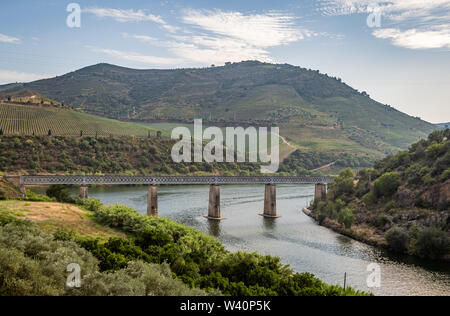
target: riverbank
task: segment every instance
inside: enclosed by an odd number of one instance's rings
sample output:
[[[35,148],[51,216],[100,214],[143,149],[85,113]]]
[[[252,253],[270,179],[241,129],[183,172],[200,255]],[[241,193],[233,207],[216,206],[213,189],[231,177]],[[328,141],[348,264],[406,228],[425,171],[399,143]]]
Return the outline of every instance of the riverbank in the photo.
[[[382,230],[377,229],[371,226],[364,222],[352,225],[352,228],[347,228],[336,220],[326,218],[321,221],[319,220],[319,216],[312,210],[306,207],[302,209],[304,214],[312,218],[319,225],[327,228],[333,231],[342,235],[353,239],[360,242],[367,244],[371,246],[381,248],[389,251],[393,251],[386,240],[386,236],[387,226]],[[450,255],[448,255],[438,260],[439,261],[446,262],[450,262]],[[413,254],[409,253],[404,253],[413,257],[420,258]],[[417,215],[416,218],[423,216],[424,215]]]
[[[303,208],[303,213],[308,216],[312,218],[319,225],[328,228],[335,232],[360,242],[362,242],[371,246],[387,249],[389,248],[382,235],[376,233],[374,229],[366,225],[362,225],[354,226],[348,230],[344,225],[338,223],[338,221],[327,218],[320,223],[317,215],[315,215],[313,211],[308,208]]]

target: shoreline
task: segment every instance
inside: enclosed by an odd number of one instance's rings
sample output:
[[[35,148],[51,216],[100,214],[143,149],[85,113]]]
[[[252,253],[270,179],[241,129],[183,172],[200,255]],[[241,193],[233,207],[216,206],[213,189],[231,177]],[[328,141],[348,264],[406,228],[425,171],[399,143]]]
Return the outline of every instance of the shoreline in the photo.
[[[448,257],[438,260],[429,260],[418,257],[418,256],[407,253],[396,253],[391,250],[388,245],[383,239],[377,238],[364,238],[369,232],[362,227],[355,226],[359,228],[358,232],[353,229],[345,229],[339,224],[335,222],[328,219],[324,220],[322,224],[319,223],[316,217],[308,207],[302,209],[303,213],[314,220],[315,223],[320,226],[325,227],[337,233],[352,239],[370,246],[376,247],[388,251],[393,253],[391,254],[398,254],[403,255],[410,256],[416,259],[423,260],[431,262],[443,262],[450,263],[450,258]]]

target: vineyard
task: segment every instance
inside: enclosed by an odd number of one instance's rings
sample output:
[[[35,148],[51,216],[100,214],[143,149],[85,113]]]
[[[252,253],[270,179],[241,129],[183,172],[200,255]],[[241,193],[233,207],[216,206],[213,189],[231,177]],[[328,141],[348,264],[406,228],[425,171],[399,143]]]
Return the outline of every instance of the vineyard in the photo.
[[[132,123],[121,122],[67,109],[47,107],[32,105],[4,104],[0,103],[0,130],[5,135],[34,135],[39,136],[51,134],[57,136],[95,136],[126,136],[147,137],[149,134],[156,137],[157,131],[144,125]]]

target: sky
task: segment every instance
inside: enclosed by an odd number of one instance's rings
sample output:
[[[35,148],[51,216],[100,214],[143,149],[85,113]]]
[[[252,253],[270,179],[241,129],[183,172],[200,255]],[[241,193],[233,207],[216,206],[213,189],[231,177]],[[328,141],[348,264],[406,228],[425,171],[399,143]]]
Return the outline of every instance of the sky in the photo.
[[[132,0],[71,1],[59,0],[1,0],[0,5],[0,84],[31,81],[63,74],[91,65],[104,62],[137,69],[202,67],[246,60],[256,60],[275,63],[286,63],[316,70],[340,78],[354,88],[368,93],[375,100],[392,106],[408,114],[435,123],[450,122],[450,0],[394,0],[377,2],[373,0],[230,0],[224,1],[200,0],[166,1]]]

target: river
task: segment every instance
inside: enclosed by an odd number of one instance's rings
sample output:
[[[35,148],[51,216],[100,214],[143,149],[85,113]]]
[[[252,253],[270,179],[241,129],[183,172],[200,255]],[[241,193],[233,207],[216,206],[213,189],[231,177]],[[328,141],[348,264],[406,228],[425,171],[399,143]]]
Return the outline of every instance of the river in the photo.
[[[221,213],[226,219],[220,222],[207,220],[203,217],[207,212],[209,188],[205,186],[163,186],[158,188],[159,208],[159,216],[169,218],[183,224],[191,226],[218,239],[231,251],[243,250],[278,256],[296,272],[310,272],[327,283],[343,285],[345,272],[347,275],[347,285],[379,295],[450,295],[450,264],[424,262],[408,256],[396,257],[384,251],[340,235],[318,225],[301,211],[313,199],[314,187],[306,184],[296,186],[277,186],[277,206],[280,219],[267,219],[257,215],[263,210],[264,186],[221,186]],[[93,187],[89,189],[89,196],[100,200],[105,204],[125,204],[145,214],[147,205],[147,187],[121,187]],[[373,288],[367,287],[367,281],[371,273],[366,270],[373,262],[380,266],[381,286]]]

